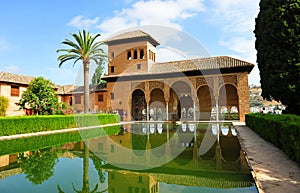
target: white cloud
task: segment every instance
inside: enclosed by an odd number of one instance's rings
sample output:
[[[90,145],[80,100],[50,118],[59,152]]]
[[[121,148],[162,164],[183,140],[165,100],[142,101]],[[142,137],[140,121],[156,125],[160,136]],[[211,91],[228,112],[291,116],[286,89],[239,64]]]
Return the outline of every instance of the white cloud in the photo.
[[[76,27],[79,28],[89,28],[93,25],[96,25],[98,22],[100,18],[98,17],[97,17],[93,19],[83,19],[83,17],[84,16],[80,15],[75,17],[67,24],[70,26]]]
[[[240,54],[245,55],[256,55],[255,45],[255,41],[254,39],[250,39],[243,37],[235,37],[225,41],[220,41],[220,45],[223,46],[224,46],[233,51]]]
[[[230,50],[234,52],[234,57],[256,64],[256,60],[255,39],[253,31],[255,28],[255,19],[259,11],[259,0],[211,0],[212,4],[211,10],[214,14],[210,21],[214,24],[221,28],[222,36],[222,40],[219,41],[220,45],[225,47]],[[256,65],[249,76],[249,84],[259,84],[260,75],[258,69]]]
[[[159,47],[157,50],[157,55],[156,53],[157,58],[156,61],[159,62],[167,62],[171,61],[184,60],[189,59],[182,51],[169,47]]]
[[[177,23],[180,21],[189,18],[193,17],[200,12],[204,11],[203,0],[190,0],[188,3],[184,0],[169,0],[165,1],[161,0],[155,0],[153,1],[138,1],[134,3],[131,7],[122,9],[121,11],[116,12],[114,16],[105,20],[97,27],[105,34],[111,34],[115,32],[123,30],[130,27],[142,25],[158,25],[172,27],[178,29],[183,28]]]
[[[253,31],[255,26],[255,18],[257,15],[259,11],[259,0],[212,0],[213,6],[212,8],[214,15],[212,18],[213,22],[216,23],[221,26],[225,31],[238,32],[246,32]]]
[[[19,69],[21,68],[15,65],[10,65],[8,66],[4,66],[2,69],[2,71],[13,73],[17,73],[20,72],[21,69]]]
[[[8,45],[10,44],[6,43],[8,42],[3,39],[0,39],[0,50],[5,50],[9,49],[10,46]]]

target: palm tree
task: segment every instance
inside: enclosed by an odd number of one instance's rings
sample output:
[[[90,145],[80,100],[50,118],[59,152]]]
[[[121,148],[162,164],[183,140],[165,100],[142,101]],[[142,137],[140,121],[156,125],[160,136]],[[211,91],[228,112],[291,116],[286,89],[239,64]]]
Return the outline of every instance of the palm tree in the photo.
[[[98,34],[95,34],[97,35],[93,36],[89,33],[84,30],[83,31],[79,31],[79,34],[72,34],[71,32],[71,36],[75,39],[75,42],[72,41],[68,39],[66,39],[61,43],[72,47],[69,49],[60,49],[56,51],[59,52],[66,52],[57,58],[60,62],[58,67],[62,67],[60,66],[67,61],[71,60],[75,60],[73,64],[73,66],[75,65],[77,61],[82,60],[84,71],[84,113],[88,113],[89,109],[89,71],[90,61],[92,60],[96,62],[96,64],[102,65],[101,60],[102,60],[107,57],[107,55],[103,50],[101,47],[104,43],[99,41],[98,42],[94,41],[100,36],[102,35]]]
[[[84,148],[83,165],[83,183],[82,188],[81,190],[77,190],[72,182],[73,191],[77,193],[103,193],[107,191],[108,189],[108,188],[103,190],[99,192],[95,192],[98,190],[98,184],[96,184],[93,190],[90,190],[89,185],[89,165],[90,151],[87,144],[87,141],[85,141]],[[60,185],[57,185],[58,193],[66,193],[61,189]],[[103,183],[101,179],[100,177],[99,179],[101,183]]]

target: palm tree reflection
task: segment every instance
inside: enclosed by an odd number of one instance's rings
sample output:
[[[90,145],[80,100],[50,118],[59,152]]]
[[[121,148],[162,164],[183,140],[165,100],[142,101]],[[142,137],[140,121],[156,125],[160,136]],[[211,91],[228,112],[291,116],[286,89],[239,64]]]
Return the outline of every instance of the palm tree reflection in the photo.
[[[103,193],[107,191],[108,189],[108,188],[102,191],[99,191],[97,192],[98,188],[98,184],[96,184],[94,188],[90,191],[89,184],[89,177],[88,173],[90,152],[88,146],[87,148],[87,143],[85,140],[84,144],[84,148],[83,165],[83,182],[82,189],[80,190],[76,189],[74,184],[72,182],[72,185],[74,192],[80,193]],[[102,184],[105,180],[103,175],[99,175],[99,178],[99,179]],[[61,189],[60,185],[57,186],[58,192],[59,193],[66,193]],[[95,162],[95,159],[99,159],[97,158],[96,158],[92,160]],[[98,173],[99,174],[99,170]],[[96,164],[95,165],[96,167]]]

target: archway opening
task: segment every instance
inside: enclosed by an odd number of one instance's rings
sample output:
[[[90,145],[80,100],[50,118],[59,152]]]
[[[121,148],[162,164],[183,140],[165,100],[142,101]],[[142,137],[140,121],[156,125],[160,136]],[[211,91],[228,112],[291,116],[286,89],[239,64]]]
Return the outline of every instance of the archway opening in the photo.
[[[136,89],[132,94],[132,120],[140,121],[142,120],[146,120],[146,116],[147,112],[146,113],[147,106],[145,98],[145,95],[143,91],[139,89]]]
[[[157,88],[151,91],[150,98],[150,112],[149,116],[150,120],[158,121],[162,121],[165,120],[165,114],[166,112],[165,107],[165,103],[164,94],[162,90]]]
[[[177,81],[171,86],[170,90],[170,94],[169,109],[171,117],[171,120],[187,120],[188,118],[188,112],[189,108],[193,108],[193,102],[191,96],[191,86],[187,83],[183,81]]]
[[[216,104],[215,101],[213,91],[209,86],[205,85],[198,88],[197,95],[199,102],[200,120],[209,120],[214,117],[215,117],[215,114],[213,110]]]
[[[239,118],[239,114],[238,109],[239,109],[238,96],[236,87],[230,84],[226,84],[222,86],[219,91],[219,106],[227,110],[225,111],[220,111],[222,118],[227,119],[237,119]]]

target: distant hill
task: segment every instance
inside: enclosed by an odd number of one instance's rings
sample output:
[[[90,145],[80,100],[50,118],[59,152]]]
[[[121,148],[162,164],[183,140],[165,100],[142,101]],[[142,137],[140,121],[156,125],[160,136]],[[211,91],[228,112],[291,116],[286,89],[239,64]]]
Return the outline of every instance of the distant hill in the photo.
[[[251,85],[249,86],[250,98],[250,107],[258,107],[256,106],[265,107],[274,106],[278,105],[280,106],[283,105],[279,102],[274,100],[270,101],[264,100],[262,96],[261,97],[262,90],[260,86]]]

